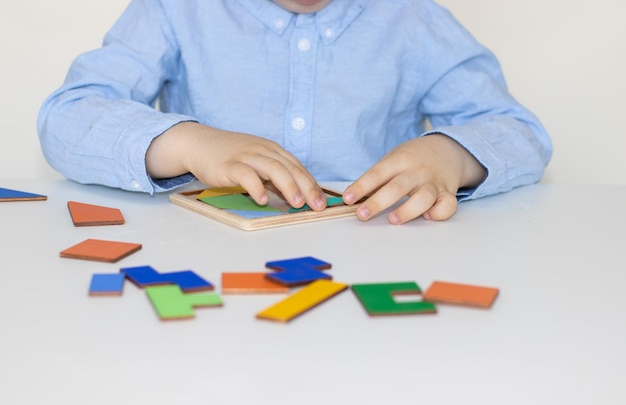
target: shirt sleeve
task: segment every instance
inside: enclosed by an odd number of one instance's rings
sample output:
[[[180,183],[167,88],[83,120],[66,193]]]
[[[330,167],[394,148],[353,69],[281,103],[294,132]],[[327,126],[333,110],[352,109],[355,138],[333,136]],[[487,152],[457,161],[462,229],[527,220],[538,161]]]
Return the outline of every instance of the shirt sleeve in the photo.
[[[461,190],[458,196],[460,200],[477,198],[507,191],[515,187],[533,183],[540,180],[552,154],[552,146],[549,136],[537,117],[517,102],[508,91],[500,65],[494,55],[479,43],[445,10],[433,4],[434,11],[428,14],[426,26],[433,41],[429,40],[424,82],[430,84],[421,103],[422,110],[429,118],[433,129],[424,135],[439,133],[449,136],[468,150],[487,169],[487,178],[473,190]]]
[[[122,189],[152,193],[167,190],[194,180],[189,173],[175,178],[156,181],[147,176],[145,154],[152,140],[173,126],[184,121],[195,121],[194,117],[181,114],[163,113],[154,108],[165,82],[176,79],[176,64],[179,57],[174,37],[159,1],[133,0],[106,36],[102,48],[80,55],[72,64],[63,86],[47,98],[41,108],[38,119],[38,131],[44,155],[52,167],[67,177],[82,183],[95,183]]]

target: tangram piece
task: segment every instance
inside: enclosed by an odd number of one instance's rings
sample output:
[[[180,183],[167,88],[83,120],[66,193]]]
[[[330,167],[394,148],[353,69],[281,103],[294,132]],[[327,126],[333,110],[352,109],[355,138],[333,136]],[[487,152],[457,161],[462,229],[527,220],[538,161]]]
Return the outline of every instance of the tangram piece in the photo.
[[[276,273],[269,273],[265,276],[271,280],[287,286],[293,286],[304,285],[320,279],[331,280],[333,277],[321,271],[332,267],[330,263],[309,256],[277,261],[267,262],[265,266],[277,271]]]
[[[437,312],[434,303],[424,301],[406,302],[398,302],[394,299],[394,295],[411,294],[420,294],[421,290],[415,282],[397,282],[399,283],[361,284],[352,285],[352,289],[355,294],[369,315],[391,315],[410,314],[433,313]]]
[[[42,201],[47,200],[47,196],[9,189],[4,188],[0,188],[0,202],[26,201]]]
[[[342,205],[344,204],[343,199],[342,197],[334,197],[330,196],[328,197],[327,198],[327,202],[326,206],[329,207],[335,206]],[[288,210],[289,213],[299,212],[304,211],[308,211],[312,209],[306,204],[305,203],[302,207],[298,208],[293,208],[293,207]]]
[[[285,213],[281,211],[267,211],[245,210],[236,210],[228,209],[227,211],[243,218],[250,219],[255,219],[268,217],[280,215],[284,215]]]
[[[349,285],[326,280],[319,280],[312,283],[281,301],[257,314],[257,318],[283,322],[287,322],[314,307],[347,289]]]
[[[223,294],[248,294],[271,293],[288,293],[290,288],[265,278],[267,273],[261,272],[233,272],[231,273],[222,273],[221,285]]]
[[[494,302],[499,293],[499,289],[491,287],[478,286],[438,281],[435,281],[424,294],[424,299],[428,301],[439,303],[460,305],[483,308],[490,308]]]
[[[200,198],[201,201],[218,208],[225,209],[250,211],[273,212],[281,212],[277,208],[267,205],[259,205],[251,198],[241,194],[229,194],[206,198]]]
[[[235,186],[233,187],[228,187],[212,188],[206,189],[197,195],[196,199],[208,198],[217,196],[233,194],[243,194],[247,192],[243,187],[239,186]]]
[[[60,257],[107,262],[116,262],[125,257],[141,249],[142,244],[92,239],[88,239],[80,243],[60,252]]]
[[[75,226],[88,226],[111,225],[120,225],[125,223],[125,220],[120,210],[116,208],[112,208],[101,206],[82,203],[73,201],[68,201],[68,207],[72,220]]]
[[[222,306],[222,298],[216,293],[208,292],[189,294],[182,291],[178,285],[163,285],[159,286],[146,287],[146,292],[159,317],[163,320],[169,320],[191,318],[195,317],[194,307],[207,307]]]
[[[90,285],[89,292],[89,296],[99,296],[122,295],[123,287],[125,278],[124,274],[118,273],[114,273],[112,274],[93,274]]]
[[[127,278],[136,285],[141,288],[158,285],[174,284],[180,287],[184,292],[203,291],[213,290],[214,286],[191,270],[165,273],[160,273],[150,266],[140,266],[136,267],[121,268],[120,272],[126,275]]]

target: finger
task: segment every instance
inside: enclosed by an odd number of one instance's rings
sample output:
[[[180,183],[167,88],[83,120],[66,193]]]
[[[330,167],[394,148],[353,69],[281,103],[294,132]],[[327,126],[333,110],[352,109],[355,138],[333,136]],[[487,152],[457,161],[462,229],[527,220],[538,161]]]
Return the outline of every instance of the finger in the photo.
[[[440,221],[449,219],[456,212],[458,205],[457,196],[449,192],[445,191],[440,193],[435,203],[429,210],[424,213],[424,218],[430,220],[435,220]]]
[[[362,198],[375,192],[383,185],[389,181],[393,175],[393,173],[385,169],[386,166],[381,161],[373,166],[362,175],[358,179],[345,189],[342,195],[343,199],[346,204],[353,204],[362,199]]]
[[[411,194],[407,200],[398,207],[389,213],[388,218],[389,222],[395,225],[403,224],[422,215],[436,203],[438,194],[437,187],[432,183],[427,183],[420,186],[415,192]]]
[[[294,157],[284,150],[282,152],[272,156],[277,162],[265,162],[264,165],[270,165],[258,168],[293,207],[299,208],[306,204],[314,210],[318,211],[323,210],[326,206],[326,195],[315,179],[305,167]]]
[[[244,188],[257,204],[262,205],[268,204],[269,198],[262,180],[256,170],[248,165],[243,163],[236,163],[229,166],[228,169],[229,181],[234,185],[240,185]]]
[[[379,213],[395,204],[407,195],[411,190],[410,184],[408,180],[407,176],[398,176],[382,187],[361,204],[357,210],[357,217],[362,220],[367,220],[375,216]]]

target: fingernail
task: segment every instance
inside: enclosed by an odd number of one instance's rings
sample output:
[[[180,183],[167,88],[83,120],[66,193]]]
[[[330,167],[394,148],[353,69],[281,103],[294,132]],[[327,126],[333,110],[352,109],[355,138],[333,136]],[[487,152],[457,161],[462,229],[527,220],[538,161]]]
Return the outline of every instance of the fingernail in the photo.
[[[298,206],[302,205],[302,203],[304,199],[303,195],[299,193],[298,193],[293,197],[295,205],[294,203],[294,205]]]
[[[363,206],[358,209],[359,217],[363,219],[367,219],[370,215],[370,213],[368,209],[365,207]]]
[[[390,213],[389,216],[389,222],[394,225],[397,225],[401,223],[400,219],[396,213]]]
[[[314,201],[315,207],[319,209],[324,208],[326,204],[325,204],[324,200],[320,197],[319,197]]]
[[[355,196],[354,198],[354,193],[350,192],[348,192],[342,196],[345,203],[350,204],[351,204],[354,202]]]

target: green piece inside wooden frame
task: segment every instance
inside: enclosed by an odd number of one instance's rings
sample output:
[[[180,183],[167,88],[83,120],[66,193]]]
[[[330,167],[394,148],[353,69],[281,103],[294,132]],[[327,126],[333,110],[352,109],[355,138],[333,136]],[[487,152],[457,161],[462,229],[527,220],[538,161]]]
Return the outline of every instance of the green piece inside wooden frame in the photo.
[[[280,212],[280,210],[268,205],[259,205],[251,198],[242,194],[228,194],[205,198],[198,199],[215,207],[223,209],[256,211],[271,212]]]
[[[395,283],[367,284],[358,284],[352,285],[352,289],[355,294],[369,315],[391,315],[412,314],[435,313],[437,308],[434,303],[423,301],[397,302],[394,298],[395,295],[421,294],[421,288],[414,282],[399,282]]]

